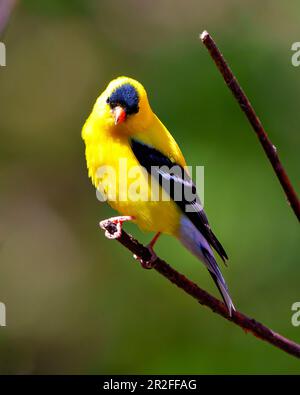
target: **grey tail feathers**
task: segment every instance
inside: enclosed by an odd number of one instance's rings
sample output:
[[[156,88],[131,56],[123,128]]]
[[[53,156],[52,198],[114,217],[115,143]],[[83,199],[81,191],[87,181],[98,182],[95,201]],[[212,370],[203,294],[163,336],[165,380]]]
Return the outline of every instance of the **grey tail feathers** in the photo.
[[[202,247],[202,251],[205,259],[207,263],[207,267],[209,272],[217,287],[228,309],[230,317],[231,315],[232,317],[232,311],[235,311],[235,308],[231,299],[226,282],[225,281],[220,270],[214,257],[207,249],[203,248]]]

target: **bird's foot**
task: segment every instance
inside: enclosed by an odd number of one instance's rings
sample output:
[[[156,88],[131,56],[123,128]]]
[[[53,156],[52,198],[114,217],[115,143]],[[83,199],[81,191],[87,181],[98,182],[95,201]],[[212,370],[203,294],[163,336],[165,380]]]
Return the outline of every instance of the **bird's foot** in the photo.
[[[122,226],[124,222],[133,220],[135,218],[131,216],[118,216],[116,217],[112,217],[108,219],[102,220],[99,224],[102,229],[105,230],[105,236],[109,239],[117,239],[121,236],[122,232]],[[108,229],[111,224],[114,224],[116,227],[114,231]]]
[[[150,243],[146,248],[148,249],[150,257],[149,259],[145,260],[143,258],[139,257],[135,254],[133,255],[134,259],[138,260],[141,264],[141,266],[145,269],[151,269],[155,266],[155,262],[157,258],[157,256],[154,251],[153,248]]]

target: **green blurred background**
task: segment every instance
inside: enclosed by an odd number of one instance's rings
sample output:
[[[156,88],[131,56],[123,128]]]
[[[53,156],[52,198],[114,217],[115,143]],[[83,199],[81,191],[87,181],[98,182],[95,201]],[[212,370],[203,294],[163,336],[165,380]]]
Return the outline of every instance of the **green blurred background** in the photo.
[[[108,206],[97,201],[95,192],[87,176],[81,128],[96,98],[111,79],[119,75],[133,76],[145,85],[153,108],[177,139],[190,165],[205,165],[205,205],[211,224],[230,256],[229,268],[223,270],[236,306],[244,312],[300,343],[300,329],[291,325],[291,305],[300,299],[299,225],[252,130],[225,85],[207,52],[198,39],[198,34],[206,28],[214,36],[259,114],[294,184],[299,192],[299,127],[300,69],[291,65],[291,44],[299,40],[299,1],[222,1],[176,0],[148,1],[134,0],[113,1],[26,0],[17,6],[2,40],[7,46],[7,67],[0,68],[1,137],[0,152],[1,206],[0,237],[0,299],[7,307],[7,327],[0,328],[0,373],[225,373],[300,373],[300,361],[260,341],[202,307],[155,272],[143,270],[118,243],[108,241],[98,227],[99,220],[114,214]],[[158,254],[213,294],[218,295],[204,267],[175,240],[165,236],[157,244]],[[126,228],[145,243],[152,237],[127,224]]]

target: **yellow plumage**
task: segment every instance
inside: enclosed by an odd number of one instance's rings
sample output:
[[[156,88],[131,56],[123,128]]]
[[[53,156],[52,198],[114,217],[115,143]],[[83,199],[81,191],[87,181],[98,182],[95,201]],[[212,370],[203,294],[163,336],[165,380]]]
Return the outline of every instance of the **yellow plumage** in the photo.
[[[112,81],[97,100],[91,113],[82,130],[82,136],[86,144],[86,158],[89,174],[96,188],[102,187],[98,184],[102,181],[97,176],[97,170],[103,166],[110,166],[115,170],[117,181],[119,180],[120,171],[124,172],[123,166],[119,166],[120,159],[126,159],[127,169],[128,174],[131,169],[140,166],[132,151],[128,140],[128,136],[133,136],[144,142],[156,148],[182,166],[186,165],[182,154],[176,142],[166,128],[152,111],[148,102],[147,95],[141,84],[134,80],[126,77],[121,77]],[[144,230],[172,234],[176,234],[179,226],[180,212],[173,200],[165,201],[133,201],[120,199],[120,194],[125,196],[127,191],[123,191],[118,182],[115,192],[116,199],[107,200],[109,204],[122,215],[129,215],[135,217],[135,221],[140,228]],[[106,100],[116,88],[127,83],[133,84],[139,95],[139,113],[132,118],[128,117],[127,121],[119,125],[115,125],[111,110]],[[141,186],[141,189],[151,191],[150,179],[145,175],[144,180],[142,176],[139,182],[147,184],[147,188]],[[108,181],[102,180],[103,186]]]

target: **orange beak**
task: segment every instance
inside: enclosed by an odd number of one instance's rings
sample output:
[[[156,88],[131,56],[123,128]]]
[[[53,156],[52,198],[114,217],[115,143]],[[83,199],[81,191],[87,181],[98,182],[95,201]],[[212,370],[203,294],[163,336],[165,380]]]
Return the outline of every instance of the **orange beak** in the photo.
[[[113,110],[114,119],[115,121],[115,125],[117,125],[125,121],[127,115],[125,110],[120,106],[116,106]]]

